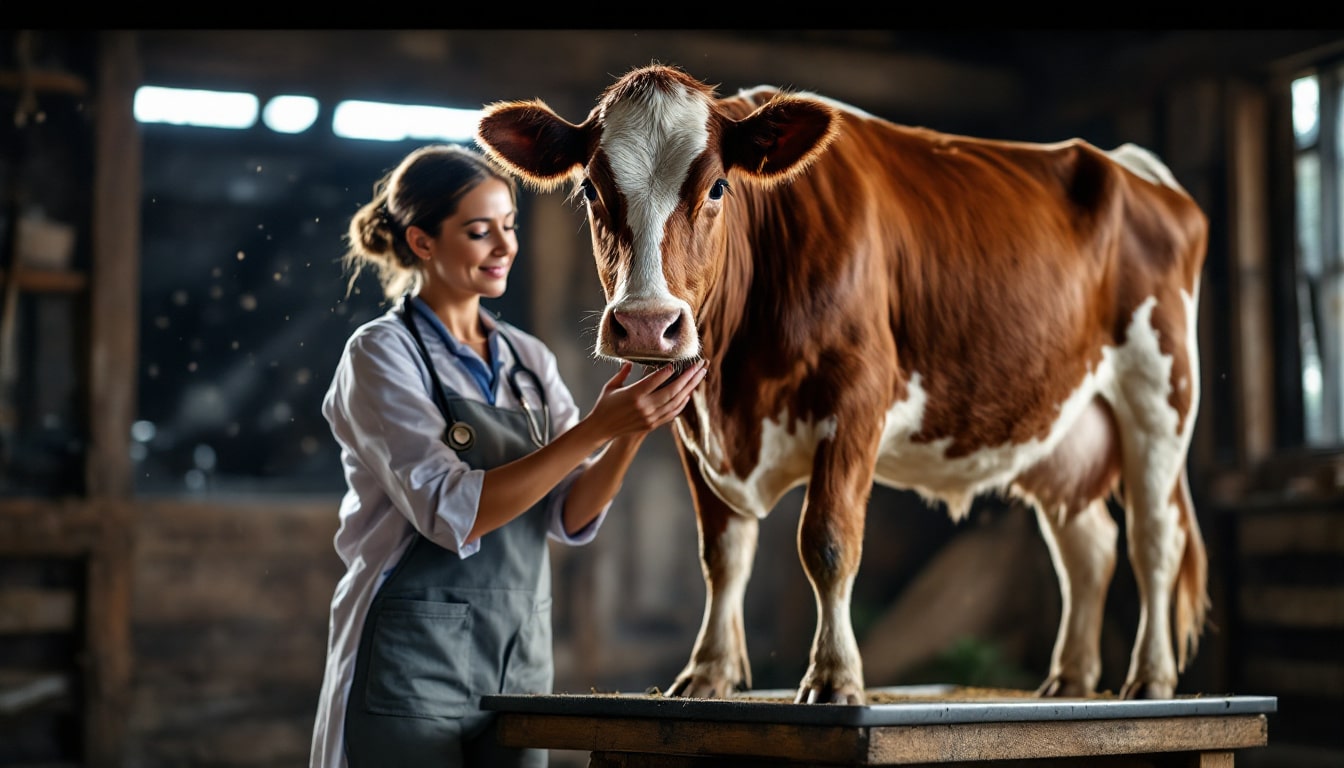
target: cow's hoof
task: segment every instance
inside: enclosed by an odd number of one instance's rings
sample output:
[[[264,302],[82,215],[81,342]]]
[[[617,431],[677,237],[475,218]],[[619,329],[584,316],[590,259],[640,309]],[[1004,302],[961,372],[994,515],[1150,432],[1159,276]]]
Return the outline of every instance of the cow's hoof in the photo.
[[[1135,699],[1142,699],[1149,700],[1174,698],[1174,686],[1170,684],[1155,682],[1132,681],[1127,683],[1122,687],[1120,698],[1128,700]]]
[[[691,676],[683,676],[676,679],[669,688],[666,695],[670,697],[706,699],[729,698],[737,690],[738,686],[723,679]]]
[[[1036,697],[1049,698],[1085,698],[1091,694],[1092,690],[1081,682],[1062,676],[1051,676],[1035,692]]]
[[[866,704],[866,697],[862,690],[848,686],[835,688],[830,686],[802,686],[795,697],[795,703],[813,704],[817,703],[861,705]]]

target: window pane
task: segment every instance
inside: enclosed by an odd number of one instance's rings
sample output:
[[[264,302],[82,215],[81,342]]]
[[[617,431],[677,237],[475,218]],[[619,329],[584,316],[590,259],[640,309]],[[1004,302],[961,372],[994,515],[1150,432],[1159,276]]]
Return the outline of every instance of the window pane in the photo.
[[[1321,282],[1321,298],[1318,310],[1321,325],[1318,337],[1320,346],[1320,359],[1322,370],[1321,415],[1322,424],[1320,442],[1326,444],[1338,444],[1341,438],[1344,409],[1344,389],[1341,385],[1341,376],[1344,371],[1344,280],[1337,272]]]
[[[1324,439],[1325,434],[1322,407],[1323,372],[1317,340],[1317,325],[1313,316],[1313,303],[1310,283],[1301,280],[1298,284],[1298,296],[1300,340],[1302,359],[1302,374],[1304,437],[1306,442],[1313,445],[1320,444]]]
[[[1299,153],[1296,164],[1296,202],[1298,259],[1299,269],[1302,274],[1313,278],[1319,276],[1322,270],[1322,220],[1320,174],[1320,157],[1316,151]]]
[[[1319,123],[1319,88],[1317,76],[1312,75],[1296,79],[1292,84],[1293,120],[1294,131],[1298,148],[1305,148],[1315,145],[1318,137]]]

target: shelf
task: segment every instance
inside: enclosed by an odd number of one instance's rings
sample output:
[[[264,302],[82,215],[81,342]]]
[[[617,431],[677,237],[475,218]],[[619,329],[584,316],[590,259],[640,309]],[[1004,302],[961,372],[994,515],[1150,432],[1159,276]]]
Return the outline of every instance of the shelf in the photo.
[[[87,274],[71,270],[52,270],[21,267],[16,270],[15,275],[18,289],[32,293],[77,293],[86,289],[88,282]],[[0,285],[7,279],[7,273],[0,269]]]
[[[0,90],[20,91],[26,84],[38,92],[65,93],[80,96],[84,95],[88,89],[86,81],[82,78],[66,72],[47,70],[35,70],[24,72],[8,69],[0,70]]]

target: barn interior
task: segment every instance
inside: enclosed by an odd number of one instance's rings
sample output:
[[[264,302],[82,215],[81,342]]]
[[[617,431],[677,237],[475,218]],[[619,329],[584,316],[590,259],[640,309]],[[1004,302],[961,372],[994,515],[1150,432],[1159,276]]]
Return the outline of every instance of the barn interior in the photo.
[[[1237,765],[1311,768],[1344,764],[1344,397],[1344,31],[1327,29],[551,30],[5,30],[0,53],[0,331],[0,765],[273,768],[306,764],[326,648],[328,608],[341,567],[331,545],[343,486],[337,450],[318,408],[346,336],[386,307],[370,275],[349,284],[341,266],[347,220],[382,175],[428,136],[349,139],[332,131],[335,106],[348,99],[473,110],[496,100],[539,98],[576,123],[620,73],[653,61],[678,65],[726,93],[765,83],[818,93],[900,123],[995,138],[1050,142],[1078,136],[1106,149],[1130,141],[1156,150],[1208,214],[1213,231],[1200,296],[1202,406],[1188,461],[1193,494],[1210,555],[1211,623],[1177,693],[1276,695],[1267,746],[1236,755]],[[1032,513],[1005,498],[982,497],[961,524],[909,492],[874,488],[852,612],[870,687],[930,682],[1032,688],[1045,677],[1060,607],[1059,589]],[[685,662],[701,618],[703,595],[694,514],[670,433],[646,442],[599,538],[585,548],[554,548],[556,691],[641,691],[668,685]],[[577,401],[590,404],[614,368],[592,356],[594,314],[602,306],[583,215],[560,193],[523,192],[521,254],[506,296],[489,306],[550,343]],[[795,547],[801,490],[786,497],[765,522],[745,605],[753,681],[758,688],[794,688],[805,667],[816,615]],[[232,129],[152,122],[135,111],[144,85],[316,99],[312,127],[288,134],[260,120]],[[1122,556],[1108,601],[1101,689],[1119,690],[1137,623],[1135,586]],[[554,754],[553,765],[584,765],[582,755]]]

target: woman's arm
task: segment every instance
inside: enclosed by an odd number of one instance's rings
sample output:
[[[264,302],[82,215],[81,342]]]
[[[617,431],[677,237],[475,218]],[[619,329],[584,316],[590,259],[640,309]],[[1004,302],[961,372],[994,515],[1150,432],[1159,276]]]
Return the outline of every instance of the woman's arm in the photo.
[[[573,483],[564,510],[566,531],[577,531],[593,519],[615,495],[640,443],[650,431],[671,421],[682,409],[705,374],[705,364],[695,365],[673,378],[673,367],[666,366],[630,385],[624,384],[634,364],[626,362],[606,384],[590,414],[550,443],[521,458],[485,472],[476,519],[468,540],[473,540],[513,520],[550,492],[569,472],[605,445],[608,449]]]

